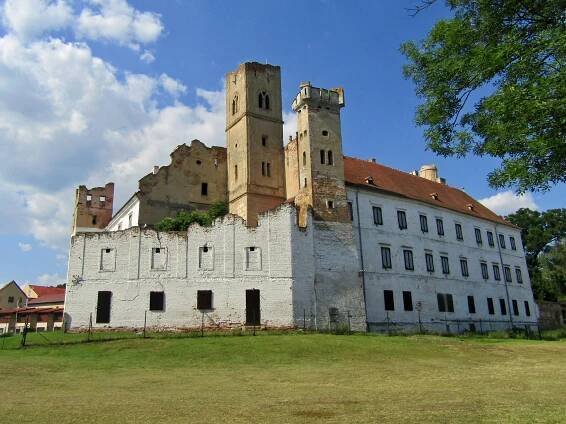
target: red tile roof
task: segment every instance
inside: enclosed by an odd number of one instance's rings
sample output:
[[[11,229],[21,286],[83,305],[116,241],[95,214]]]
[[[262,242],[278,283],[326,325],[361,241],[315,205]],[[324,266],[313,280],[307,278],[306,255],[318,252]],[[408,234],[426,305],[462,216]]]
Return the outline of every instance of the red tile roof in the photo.
[[[63,293],[44,295],[37,298],[30,298],[28,301],[28,305],[33,305],[49,303],[63,303],[65,299],[65,294],[63,291]]]
[[[48,295],[60,295],[62,294],[64,298],[65,291],[65,288],[62,288],[50,286],[30,285],[30,288],[40,297]]]
[[[423,178],[376,163],[345,156],[344,163],[345,179],[347,184],[359,186],[369,189],[379,190],[394,195],[423,202],[432,205],[448,209],[467,215],[488,220],[497,223],[516,227],[481,204],[463,191],[450,186]]]

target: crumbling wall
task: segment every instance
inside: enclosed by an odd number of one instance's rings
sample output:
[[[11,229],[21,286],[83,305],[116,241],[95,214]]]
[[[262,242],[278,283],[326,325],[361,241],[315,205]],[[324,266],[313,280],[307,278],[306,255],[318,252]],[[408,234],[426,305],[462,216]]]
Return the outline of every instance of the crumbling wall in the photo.
[[[114,189],[114,183],[110,182],[103,187],[96,187],[89,189],[83,185],[79,186],[76,190],[75,203],[73,219],[73,229],[72,233],[75,234],[80,231],[95,231],[104,229],[112,218]]]

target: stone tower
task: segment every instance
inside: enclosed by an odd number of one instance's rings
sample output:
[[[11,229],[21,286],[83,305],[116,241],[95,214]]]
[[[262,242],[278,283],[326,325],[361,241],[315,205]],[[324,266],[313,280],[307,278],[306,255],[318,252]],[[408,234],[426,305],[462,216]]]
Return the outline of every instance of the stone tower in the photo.
[[[292,107],[297,114],[298,130],[296,138],[296,152],[298,165],[299,191],[294,195],[295,203],[301,208],[300,221],[304,221],[308,207],[312,208],[315,221],[349,222],[350,218],[345,187],[340,115],[340,109],[345,105],[343,88],[327,89],[314,87],[309,83],[301,83],[300,91],[293,102]]]
[[[226,121],[228,173],[228,191],[229,211],[244,218],[251,227],[257,225],[258,214],[275,207],[284,202],[286,198],[283,141],[283,129],[280,67],[252,62],[248,62],[239,66],[237,70],[228,73],[226,77]]]
[[[72,236],[79,232],[84,232],[101,231],[105,228],[112,218],[113,206],[114,183],[110,182],[103,187],[96,187],[89,189],[83,185],[79,186],[76,190],[75,206],[74,210]]]

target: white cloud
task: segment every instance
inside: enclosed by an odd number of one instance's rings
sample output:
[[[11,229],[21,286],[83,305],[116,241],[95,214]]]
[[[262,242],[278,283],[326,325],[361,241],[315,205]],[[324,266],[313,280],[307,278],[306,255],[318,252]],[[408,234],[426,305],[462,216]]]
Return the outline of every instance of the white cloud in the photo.
[[[87,44],[68,42],[55,38],[25,43],[11,32],[0,38],[0,172],[0,197],[12,207],[0,209],[0,233],[18,231],[23,234],[32,234],[41,244],[64,252],[68,247],[71,225],[74,190],[77,185],[99,186],[109,181],[116,182],[115,211],[137,188],[137,180],[147,173],[154,164],[168,164],[170,151],[179,144],[197,138],[209,145],[224,145],[224,95],[222,91],[197,90],[197,103],[193,108],[183,104],[175,96],[188,90],[182,83],[166,76],[154,77],[142,74],[124,73],[94,55]],[[164,89],[172,95],[172,104],[163,105],[157,101]]]
[[[142,12],[135,9],[124,0],[89,0],[94,9],[88,8],[83,9],[77,19],[76,26],[76,32],[79,37],[87,39],[117,42],[138,51],[141,44],[145,44],[155,42],[163,32],[163,25],[159,15],[151,12]]]
[[[43,274],[37,277],[37,283],[40,285],[44,285],[55,286],[61,284],[65,284],[66,282],[66,278],[57,273],[53,274]]]
[[[483,199],[478,201],[488,208],[500,215],[507,215],[512,213],[521,208],[539,209],[531,193],[527,193],[522,195],[518,195],[509,190],[510,191],[505,191]]]
[[[285,146],[287,144],[290,136],[294,137],[296,133],[297,129],[297,114],[291,111],[292,112],[283,112],[283,119],[284,123],[283,132],[283,140]]]
[[[174,79],[163,73],[160,77],[159,81],[164,90],[174,97],[176,97],[182,94],[185,94],[188,88],[179,81]]]
[[[32,245],[28,243],[20,242],[19,241],[18,246],[23,253],[28,252],[32,250]]]
[[[149,64],[155,61],[155,57],[151,51],[147,50],[145,50],[140,56],[140,60],[148,64]]]
[[[64,0],[51,1],[49,0],[6,0],[2,9],[2,16],[4,25],[8,28],[22,40],[29,40],[46,32],[63,28],[70,24],[72,17],[72,10],[68,3]]]

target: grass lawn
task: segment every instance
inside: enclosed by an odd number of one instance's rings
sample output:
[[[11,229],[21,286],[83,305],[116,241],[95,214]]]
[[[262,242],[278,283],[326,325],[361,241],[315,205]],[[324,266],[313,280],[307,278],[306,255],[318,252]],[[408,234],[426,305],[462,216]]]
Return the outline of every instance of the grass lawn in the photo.
[[[335,423],[420,422],[566,422],[566,341],[535,341],[506,339],[423,336],[399,337],[353,335],[349,336],[288,334],[232,337],[129,339],[96,343],[0,350],[0,380],[2,384],[0,422],[87,423],[145,422],[192,423],[295,423],[331,422]],[[11,337],[6,344],[14,343],[18,339]]]

